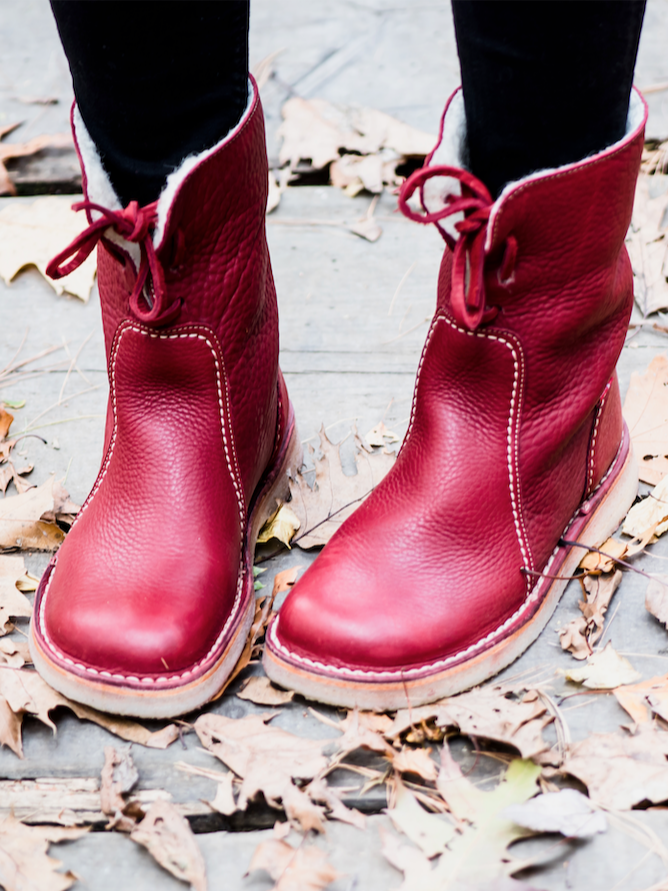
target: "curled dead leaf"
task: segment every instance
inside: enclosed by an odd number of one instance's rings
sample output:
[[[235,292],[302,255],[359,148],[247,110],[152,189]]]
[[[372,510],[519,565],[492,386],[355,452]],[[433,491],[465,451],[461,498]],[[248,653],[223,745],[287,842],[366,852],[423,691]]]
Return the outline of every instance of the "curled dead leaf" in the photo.
[[[428,727],[432,722],[438,728],[457,727],[462,734],[498,741],[515,747],[524,758],[531,758],[546,750],[548,746],[542,735],[542,729],[553,720],[540,698],[525,697],[521,700],[512,696],[508,689],[498,686],[489,686],[474,689],[468,692],[424,706],[398,711],[391,728],[386,734],[387,739],[397,739],[416,728]]]
[[[56,727],[50,717],[50,712],[59,706],[68,707],[80,720],[89,720],[123,739],[152,748],[165,748],[178,738],[178,728],[173,724],[153,733],[138,723],[124,718],[111,716],[70,700],[50,687],[37,672],[27,669],[15,670],[0,670],[0,705],[4,703],[2,710],[6,719],[10,718],[8,731],[12,740],[18,740],[18,746],[2,739],[3,743],[9,745],[21,758],[20,729],[24,714],[31,714],[38,720],[55,731]]]
[[[276,883],[272,891],[320,891],[342,876],[332,867],[323,851],[314,846],[301,846],[296,849],[283,840],[273,838],[261,842],[255,850],[249,866],[248,874],[259,870],[266,871]]]
[[[645,604],[647,611],[668,628],[668,576],[660,576],[650,580],[646,591]]]
[[[315,831],[319,833],[325,833],[324,820],[324,809],[316,805],[308,795],[290,781],[283,789],[281,797],[283,807],[289,821],[303,832]]]
[[[266,723],[275,715],[248,715],[238,720],[214,714],[203,714],[196,720],[194,727],[202,745],[216,756],[242,780],[238,803],[239,810],[245,809],[249,800],[261,791],[270,804],[276,803],[291,780],[311,780],[329,765],[328,759],[323,753],[323,749],[331,744],[333,740],[311,740],[302,738]]]
[[[261,530],[257,540],[258,544],[266,543],[272,539],[276,539],[284,544],[289,548],[290,543],[301,524],[299,519],[289,504],[284,503],[279,506],[276,512],[264,525]]]
[[[668,358],[664,353],[654,358],[643,375],[633,371],[623,408],[623,413],[629,429],[634,450],[638,458],[640,480],[653,485],[657,485],[668,472],[668,388]]]
[[[266,676],[253,676],[247,680],[237,694],[239,698],[261,705],[273,706],[286,704],[294,698],[294,691],[288,691],[282,690],[274,686]]]
[[[410,748],[404,745],[400,751],[392,755],[392,763],[395,770],[402,774],[408,773],[417,775],[428,782],[435,782],[438,775],[437,765],[430,756],[431,749],[417,748]]]
[[[34,487],[21,494],[0,499],[0,549],[32,549],[44,551],[52,551],[57,549],[64,539],[64,533],[54,521],[68,500],[68,495],[55,479],[51,477],[39,487]]]
[[[71,871],[63,872],[57,871],[62,864],[47,853],[51,844],[78,839],[87,833],[87,829],[57,827],[53,826],[27,826],[12,816],[0,821],[0,885],[7,891],[31,891],[35,889],[42,891],[65,891],[78,879]]]
[[[25,577],[25,564],[22,556],[12,555],[0,555],[0,636],[12,630],[11,618],[28,617],[32,616],[32,606],[30,602],[19,590],[19,585]]]
[[[628,660],[617,653],[609,642],[603,650],[588,657],[587,662],[582,668],[566,670],[562,672],[568,680],[581,684],[589,689],[610,690],[623,685],[636,683],[641,677],[640,673],[636,671]]]
[[[668,722],[668,673],[633,685],[628,685],[617,688],[613,692],[621,707],[625,709],[636,724],[644,724],[650,722],[654,713]]]
[[[644,801],[658,803],[668,800],[668,733],[656,730],[651,726],[646,726],[634,734],[611,733],[607,734],[593,733],[580,742],[571,745],[562,770],[580,780],[587,788],[591,799],[606,809],[615,810],[627,810]]]
[[[344,475],[342,468],[339,447],[330,441],[323,426],[319,432],[322,456],[318,459],[312,446],[308,446],[315,465],[315,481],[312,488],[301,471],[290,483],[292,499],[290,503],[300,523],[300,532],[292,542],[306,549],[326,544],[342,523],[370,493],[395,463],[395,454],[381,449],[369,451],[355,431],[355,461],[357,473],[351,476]]]
[[[326,805],[329,812],[328,817],[357,827],[364,830],[366,826],[366,817],[359,811],[344,805],[335,790],[328,785],[325,779],[317,778],[306,787],[306,792],[312,801]]]
[[[653,535],[658,537],[668,530],[668,477],[664,476],[657,484],[647,497],[632,506],[627,515],[622,526],[622,532],[639,540],[644,538],[647,531],[653,528]]]
[[[156,801],[148,810],[143,820],[132,830],[130,838],[147,849],[156,861],[165,869],[179,879],[190,884],[194,891],[206,891],[207,886],[204,860],[186,818],[180,815],[174,805],[165,801]]]
[[[591,656],[593,652],[592,647],[603,633],[605,616],[613,595],[621,583],[622,572],[618,570],[611,575],[585,576],[582,581],[585,591],[585,600],[578,603],[582,615],[570,622],[559,630],[560,643],[563,649],[571,652],[576,659],[583,660]]]
[[[46,268],[52,257],[62,250],[62,246],[77,237],[86,226],[85,215],[78,214],[71,209],[76,196],[43,196],[31,203],[7,201],[0,212],[0,275],[8,286],[23,267],[34,265],[57,294],[70,293],[84,301],[88,301],[96,270],[96,262],[94,253],[77,269],[57,281],[46,276]]]

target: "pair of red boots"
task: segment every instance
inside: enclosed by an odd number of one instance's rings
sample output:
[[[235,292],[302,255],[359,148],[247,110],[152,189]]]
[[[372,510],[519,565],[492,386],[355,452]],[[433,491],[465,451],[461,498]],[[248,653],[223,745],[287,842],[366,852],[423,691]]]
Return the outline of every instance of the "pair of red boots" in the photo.
[[[403,187],[399,205],[409,216],[437,224],[447,244],[439,277],[437,307],[418,369],[410,426],[393,470],[339,531],[290,594],[268,632],[263,665],[270,678],[315,700],[379,710],[415,705],[460,691],[490,677],[517,657],[543,629],[583,552],[567,542],[599,543],[616,528],[635,496],[637,480],[615,372],[632,306],[632,274],[624,246],[642,148],[646,109],[639,93],[632,94],[626,136],[619,142],[586,160],[510,183],[496,201],[459,161],[466,120],[459,91],[447,103],[437,149]],[[73,125],[82,163],[89,228],[52,263],[51,274],[65,274],[96,247],[110,386],[105,455],[97,482],[39,586],[30,638],[35,665],[49,683],[73,699],[107,711],[147,717],[169,717],[199,707],[217,693],[241,654],[254,612],[253,555],[257,534],[301,458],[294,417],[278,364],[277,304],[265,236],[267,169],[262,111],[255,85],[243,120],[218,146],[182,162],[154,206],[121,208],[76,110]],[[424,214],[416,215],[405,202],[418,189]]]

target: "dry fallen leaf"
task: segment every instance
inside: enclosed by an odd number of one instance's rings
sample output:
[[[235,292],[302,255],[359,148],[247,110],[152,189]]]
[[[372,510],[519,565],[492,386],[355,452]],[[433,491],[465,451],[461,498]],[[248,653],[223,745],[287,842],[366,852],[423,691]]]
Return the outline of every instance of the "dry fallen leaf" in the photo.
[[[402,774],[407,773],[414,774],[429,782],[436,782],[438,771],[435,761],[430,756],[431,749],[416,748],[411,748],[404,746],[400,751],[395,753],[392,757],[392,763],[395,770]]]
[[[64,533],[54,521],[68,502],[69,496],[53,476],[39,487],[32,488],[22,494],[0,499],[0,549],[32,549],[46,551],[56,550],[64,539]]]
[[[595,810],[588,798],[574,789],[563,789],[557,792],[541,794],[523,803],[507,806],[501,815],[520,826],[539,832],[558,833],[570,838],[585,838],[607,831],[607,820],[603,812]]]
[[[583,660],[592,655],[592,647],[601,636],[604,628],[604,618],[611,600],[622,579],[622,572],[618,570],[611,575],[587,576],[582,579],[585,590],[585,600],[578,603],[582,615],[570,622],[559,630],[560,643],[563,649],[571,652],[576,659]]]
[[[282,804],[288,819],[295,827],[306,833],[312,830],[321,833],[325,833],[324,818],[324,809],[313,802],[309,795],[302,791],[290,781],[283,789],[281,794]]]
[[[29,650],[29,644],[24,640],[6,638],[0,641],[0,666],[5,665],[15,669],[20,669],[26,664],[30,664],[32,661]]]
[[[668,530],[668,476],[665,476],[646,497],[631,507],[622,525],[622,533],[637,539],[642,539],[648,530],[652,530],[654,536],[658,537]]]
[[[247,680],[237,694],[239,698],[261,705],[273,706],[285,704],[293,699],[294,695],[294,691],[286,691],[273,686],[270,680],[265,676],[253,676]]]
[[[438,881],[455,885],[459,880],[463,887],[486,886],[527,867],[527,860],[517,860],[508,850],[510,843],[533,833],[507,819],[503,813],[508,806],[523,803],[534,796],[538,790],[537,782],[541,769],[532,762],[525,760],[514,760],[509,766],[501,781],[494,790],[487,792],[478,791],[474,799],[474,808],[470,817],[471,825],[464,824],[454,836],[436,867],[434,887],[438,887]]]
[[[23,267],[35,265],[49,285],[59,294],[66,292],[87,302],[94,280],[96,268],[95,253],[91,254],[78,269],[58,280],[53,280],[46,276],[46,268],[51,259],[62,250],[63,245],[75,239],[87,225],[85,214],[75,212],[70,208],[77,200],[77,196],[43,196],[31,203],[9,199],[0,199],[0,275],[8,286]]]
[[[584,740],[570,746],[562,771],[579,779],[587,788],[591,799],[597,804],[607,809],[627,810],[644,801],[659,803],[668,800],[668,733],[656,730],[651,726],[646,726],[633,735],[627,733],[591,734]]]
[[[455,834],[455,826],[441,815],[430,814],[420,806],[415,796],[403,783],[399,777],[395,774],[394,783],[394,793],[395,803],[387,812],[395,828],[402,832],[422,850],[426,857],[431,858],[443,853]]]
[[[249,800],[262,791],[268,803],[274,804],[281,798],[283,790],[291,780],[311,780],[328,766],[328,758],[322,754],[324,746],[330,746],[333,740],[311,740],[298,737],[279,728],[267,724],[274,714],[248,715],[240,719],[235,719],[213,714],[203,714],[196,721],[194,727],[202,745],[229,767],[242,781],[238,802],[238,809],[245,809]]]
[[[628,544],[613,538],[608,538],[600,547],[601,554],[597,551],[589,551],[579,564],[580,568],[590,573],[610,573],[616,568],[615,560],[624,558],[628,549]]]
[[[431,851],[442,845],[443,849],[437,866],[429,873],[423,860],[408,856],[398,847],[391,852],[385,838],[383,852],[393,865],[405,872],[406,880],[402,887],[411,891],[427,888],[437,891],[453,888],[464,889],[501,887],[500,881],[529,865],[529,861],[516,859],[508,850],[510,843],[533,833],[508,819],[504,812],[507,807],[525,802],[536,794],[540,767],[527,760],[512,761],[498,786],[490,792],[485,792],[472,786],[461,774],[454,762],[446,757],[444,765],[443,789],[451,793],[452,810],[459,812],[460,823],[457,828],[437,817],[430,817],[449,829],[450,837],[444,846],[442,839],[435,840]],[[395,825],[411,837],[424,818],[416,815],[416,820],[403,825],[393,817]],[[429,857],[429,846],[415,837],[415,841]]]
[[[603,650],[595,653],[588,657],[586,664],[582,668],[566,670],[562,672],[568,680],[581,684],[589,689],[604,690],[610,690],[628,684],[633,684],[641,679],[641,674],[635,670],[629,661],[617,653],[609,642]]]
[[[244,668],[255,658],[260,656],[262,648],[261,642],[268,624],[272,617],[272,610],[275,598],[277,594],[289,589],[294,583],[301,566],[296,566],[276,574],[271,596],[257,598],[255,604],[255,613],[250,632],[236,665],[219,691],[212,697],[212,701],[219,699]]]
[[[106,828],[113,828],[128,832],[132,831],[135,825],[135,820],[124,813],[127,803],[124,797],[132,790],[139,778],[138,772],[134,765],[129,750],[117,752],[115,748],[110,746],[104,746],[105,762],[101,773],[100,792],[100,803],[103,813],[112,818]]]
[[[174,805],[165,801],[159,801],[151,805],[145,817],[131,833],[130,838],[137,843],[145,847],[157,862],[165,869],[179,879],[190,884],[194,891],[206,891],[207,886],[204,861],[191,829],[186,819],[180,815]]]
[[[387,428],[382,420],[366,434],[364,439],[370,447],[381,447],[390,444],[399,442],[399,438],[397,434]]]
[[[433,872],[429,859],[419,850],[411,845],[399,845],[394,837],[381,826],[379,832],[382,843],[381,852],[391,865],[404,874],[403,884],[395,891],[436,891],[436,887],[433,883]]]
[[[73,141],[70,133],[57,133],[55,134],[42,134],[32,138],[27,142],[8,143],[0,141],[0,195],[16,195],[16,190],[5,165],[7,160],[34,155],[46,149],[64,149],[73,148]],[[4,127],[0,131],[0,140],[21,126],[21,121]]]
[[[668,722],[668,674],[632,685],[623,686],[613,691],[618,702],[627,712],[636,724],[642,724],[650,722],[652,718],[652,714],[656,714]]]
[[[298,472],[295,480],[291,480],[290,487],[292,498],[291,505],[300,523],[300,532],[292,542],[306,549],[326,544],[339,527],[389,471],[394,463],[395,454],[380,449],[369,452],[355,432],[356,453],[355,458],[357,473],[349,477],[343,473],[338,445],[333,444],[328,438],[323,425],[319,434],[322,457],[316,459],[314,447],[308,446],[315,463],[315,482],[311,489],[305,476]]]
[[[668,627],[668,576],[663,575],[650,580],[646,591],[645,606],[647,610],[651,614],[663,624]]]
[[[668,307],[668,259],[666,255],[666,242],[663,236],[666,228],[666,210],[668,206],[668,194],[663,194],[652,198],[652,177],[642,172],[638,177],[631,225],[626,239],[626,243],[634,273],[634,292],[635,298],[644,316]]]
[[[153,748],[165,748],[178,738],[178,728],[172,724],[159,731],[152,732],[131,720],[106,714],[67,699],[48,685],[35,671],[22,669],[18,670],[0,670],[0,730],[8,720],[8,732],[13,743],[3,737],[0,741],[12,748],[18,756],[22,757],[20,729],[24,714],[30,714],[55,731],[56,727],[48,714],[59,706],[68,707],[79,719],[93,722],[125,740]]]
[[[344,805],[335,790],[330,787],[324,779],[318,778],[309,783],[305,790],[312,801],[326,805],[329,810],[328,818],[355,826],[361,830],[365,830],[366,822],[364,814],[357,810]]]
[[[11,618],[28,617],[32,616],[32,606],[29,600],[20,592],[17,584],[26,574],[25,564],[22,556],[12,555],[0,555],[0,635],[4,635],[12,630]]]
[[[397,185],[401,180],[396,171],[398,165],[406,161],[407,157],[425,157],[433,148],[435,137],[411,127],[380,111],[369,108],[338,105],[319,99],[307,100],[295,97],[288,100],[282,107],[283,122],[277,133],[284,140],[278,157],[281,165],[288,164],[292,171],[302,172],[304,163],[310,162],[310,168],[320,170],[330,164],[331,183],[353,197],[363,188],[379,194],[385,185]]]
[[[261,842],[255,850],[249,866],[248,873],[258,870],[265,870],[276,883],[272,891],[320,891],[342,876],[329,864],[326,854],[316,846],[294,848],[285,841],[273,838]]]
[[[0,886],[7,891],[66,891],[78,878],[70,871],[58,872],[61,862],[49,856],[48,851],[50,844],[77,839],[86,834],[86,829],[56,827],[52,826],[27,826],[12,816],[0,821]]]
[[[633,372],[624,404],[623,413],[629,429],[635,453],[638,459],[640,480],[655,486],[668,472],[668,358],[664,353],[654,358],[644,374]]]
[[[234,774],[230,771],[226,774],[222,775],[218,782],[216,793],[214,799],[210,802],[213,808],[224,815],[230,815],[238,809],[234,797]]]
[[[289,548],[292,540],[295,534],[300,527],[300,520],[295,514],[290,505],[285,503],[280,505],[276,512],[263,526],[257,540],[258,544],[266,543],[272,539],[276,539],[284,544]]]
[[[546,707],[539,698],[526,697],[522,700],[510,698],[508,690],[502,687],[491,686],[474,689],[468,692],[421,707],[399,710],[390,729],[385,735],[390,739],[396,739],[412,729],[433,721],[438,728],[457,727],[461,733],[476,738],[495,740],[515,747],[524,758],[530,758],[546,750],[548,746],[542,735],[542,730],[552,719],[546,712]]]
[[[14,418],[14,416],[4,408],[4,404],[0,404],[0,440],[4,440],[8,433]]]

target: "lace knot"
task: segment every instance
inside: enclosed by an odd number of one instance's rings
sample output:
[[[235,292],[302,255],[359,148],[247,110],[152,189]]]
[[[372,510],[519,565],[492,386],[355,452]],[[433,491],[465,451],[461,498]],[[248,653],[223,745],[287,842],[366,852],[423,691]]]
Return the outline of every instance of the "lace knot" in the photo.
[[[496,310],[487,308],[485,303],[484,280],[485,245],[487,226],[493,203],[491,195],[482,182],[463,169],[442,165],[421,168],[414,172],[401,187],[398,206],[408,218],[421,223],[435,223],[453,253],[451,303],[453,311],[458,321],[470,330],[474,330],[482,323],[496,314]],[[443,207],[437,211],[420,213],[411,209],[407,202],[418,188],[422,194],[425,182],[434,177],[444,177],[459,181],[461,195],[450,193],[444,198]],[[443,219],[457,214],[463,214],[463,218],[453,224],[460,238],[454,239],[440,223]]]
[[[90,224],[66,248],[50,261],[46,271],[51,278],[58,279],[68,275],[84,262],[110,228],[127,241],[138,244],[140,251],[140,262],[133,290],[129,298],[130,309],[139,321],[151,325],[164,325],[172,322],[181,308],[178,300],[166,307],[166,290],[163,270],[155,252],[152,235],[157,219],[157,201],[141,207],[136,201],[130,202],[123,210],[115,211],[87,200],[73,204],[74,211],[86,210]],[[92,220],[91,211],[98,212],[99,218]]]

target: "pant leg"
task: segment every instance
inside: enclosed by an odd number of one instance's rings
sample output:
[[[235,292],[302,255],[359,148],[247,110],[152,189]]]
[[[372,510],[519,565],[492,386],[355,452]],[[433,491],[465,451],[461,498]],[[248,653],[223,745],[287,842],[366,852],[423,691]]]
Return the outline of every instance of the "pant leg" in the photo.
[[[618,140],[624,133],[637,50],[646,0],[543,0],[529,3],[516,0],[452,0],[467,120],[470,170],[497,196],[506,183],[540,169],[560,166],[580,159]]]
[[[135,0],[131,3],[120,0],[52,0],[51,4],[72,75],[77,104],[114,187],[124,205],[135,199],[142,205],[156,200],[168,175],[188,155],[214,145],[239,121],[247,104],[249,0]]]

